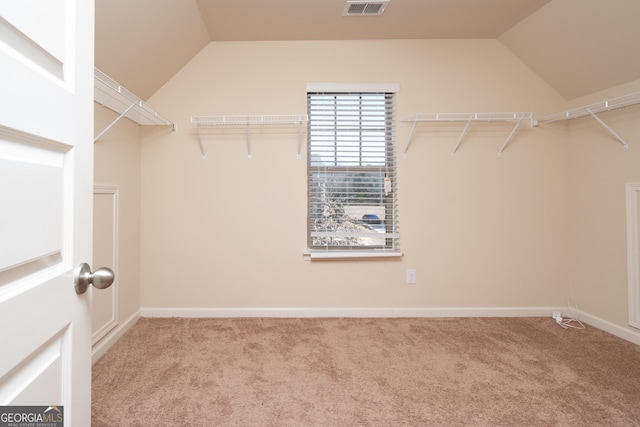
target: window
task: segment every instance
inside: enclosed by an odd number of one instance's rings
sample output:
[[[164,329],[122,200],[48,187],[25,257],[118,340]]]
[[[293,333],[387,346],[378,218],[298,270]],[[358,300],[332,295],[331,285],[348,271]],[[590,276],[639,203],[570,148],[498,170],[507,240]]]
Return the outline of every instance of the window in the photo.
[[[395,129],[395,94],[391,92],[308,92],[308,246],[311,251],[323,251],[398,252]]]

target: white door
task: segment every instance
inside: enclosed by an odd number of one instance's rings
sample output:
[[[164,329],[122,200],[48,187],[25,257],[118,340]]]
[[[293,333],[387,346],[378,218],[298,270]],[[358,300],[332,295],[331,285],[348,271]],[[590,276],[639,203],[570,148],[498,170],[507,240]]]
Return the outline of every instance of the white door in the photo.
[[[93,89],[94,3],[90,0],[0,0],[0,405],[63,406],[65,426],[90,426],[91,334],[89,293],[79,295],[75,293],[73,272],[80,262],[91,262],[92,245]]]

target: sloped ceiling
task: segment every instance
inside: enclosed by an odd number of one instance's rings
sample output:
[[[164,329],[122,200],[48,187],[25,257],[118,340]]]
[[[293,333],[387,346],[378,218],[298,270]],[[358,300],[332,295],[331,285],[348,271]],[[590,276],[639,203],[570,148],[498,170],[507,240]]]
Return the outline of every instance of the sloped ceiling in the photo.
[[[420,39],[443,38],[495,38],[549,2],[549,0],[391,0],[383,15],[378,17],[343,17],[342,13],[347,0],[271,0],[267,2],[254,0],[196,0],[212,40],[332,40],[355,39]]]
[[[211,41],[195,0],[95,0],[95,66],[142,99],[146,100],[175,74],[205,46]]]
[[[96,0],[95,65],[142,99],[147,99],[211,41],[397,39],[496,38],[568,100],[640,78],[640,25],[633,23],[640,15],[640,0],[391,0],[384,14],[378,17],[342,17],[346,0],[125,0]]]
[[[554,0],[497,38],[543,79],[560,93],[565,99],[569,100],[635,80],[640,79],[640,26],[638,22],[640,18],[640,0]]]

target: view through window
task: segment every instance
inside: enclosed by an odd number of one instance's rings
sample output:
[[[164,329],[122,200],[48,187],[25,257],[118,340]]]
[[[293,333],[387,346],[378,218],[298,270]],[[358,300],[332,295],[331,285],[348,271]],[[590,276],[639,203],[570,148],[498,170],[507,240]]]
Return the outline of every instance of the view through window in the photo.
[[[395,250],[397,243],[395,121],[394,93],[308,93],[308,245],[310,249],[322,249]]]

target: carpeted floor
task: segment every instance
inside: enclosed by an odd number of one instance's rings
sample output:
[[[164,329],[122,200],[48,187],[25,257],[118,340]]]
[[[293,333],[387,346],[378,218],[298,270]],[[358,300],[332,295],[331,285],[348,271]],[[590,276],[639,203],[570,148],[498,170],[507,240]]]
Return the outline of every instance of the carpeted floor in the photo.
[[[564,330],[548,318],[361,319],[140,319],[93,367],[92,426],[511,426],[640,426],[640,347],[591,327],[581,330]]]

